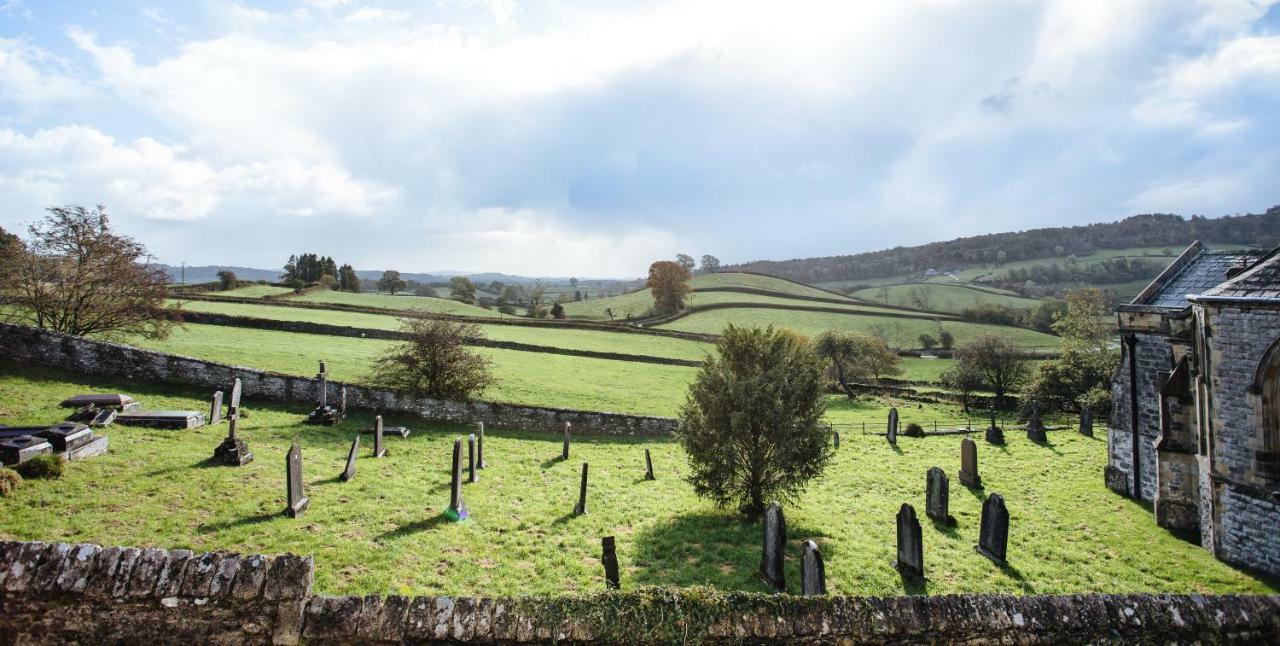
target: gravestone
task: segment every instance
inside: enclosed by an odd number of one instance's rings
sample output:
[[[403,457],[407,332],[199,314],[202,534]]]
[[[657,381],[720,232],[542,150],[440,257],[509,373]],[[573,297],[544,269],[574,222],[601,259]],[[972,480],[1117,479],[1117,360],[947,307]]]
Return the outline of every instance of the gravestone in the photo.
[[[645,480],[651,481],[656,479],[654,474],[650,450],[646,448],[645,451],[645,461],[646,463]]]
[[[94,433],[87,425],[77,423],[65,422],[35,433],[37,437],[42,438],[51,444],[54,451],[59,453],[73,451],[92,442],[94,438]]]
[[[1009,515],[1002,496],[996,493],[991,493],[985,501],[982,509],[979,542],[974,548],[980,553],[1001,565],[1006,564],[1009,521]]]
[[[305,511],[309,503],[309,499],[304,494],[303,484],[301,447],[295,442],[286,455],[287,501],[288,505],[285,511],[286,515],[295,518]]]
[[[602,561],[605,571],[606,588],[611,589],[620,589],[619,566],[616,554],[615,538],[612,536],[602,537]]]
[[[1089,437],[1093,437],[1093,414],[1090,407],[1084,407],[1081,411],[1079,423],[1079,434]]]
[[[91,426],[100,427],[110,425],[115,419],[117,412],[116,408],[106,407],[99,407],[93,404],[90,404],[78,409],[66,418],[66,422],[79,423]]]
[[[242,394],[242,383],[239,378],[235,378],[231,387],[231,393],[228,399],[227,417],[235,416],[239,418],[239,412]]]
[[[477,469],[485,469],[487,465],[484,454],[485,427],[483,422],[478,422],[477,447]]]
[[[835,449],[839,449],[840,445],[840,435],[838,431],[835,431],[833,437],[833,445]]]
[[[969,487],[982,488],[981,478],[978,472],[978,467],[976,443],[972,439],[965,437],[961,442],[961,467],[959,473],[959,479],[961,483]]]
[[[339,395],[339,412],[344,419],[347,411],[347,390],[345,385],[340,388]]]
[[[1001,445],[1005,444],[1004,434],[1002,429],[997,425],[996,416],[992,411],[990,425],[985,432],[985,438],[988,443],[995,445]]]
[[[214,393],[211,404],[210,412],[208,420],[208,424],[216,424],[222,422],[223,402],[223,392],[220,390]]]
[[[820,551],[816,543],[812,540],[806,540],[802,545],[802,562],[801,566],[802,588],[801,594],[805,596],[821,596],[826,594],[824,562]]]
[[[588,463],[584,462],[581,470],[579,499],[573,510],[574,515],[584,515],[587,511],[587,505],[586,501],[588,482],[588,471],[589,467]]]
[[[62,407],[75,408],[80,408],[91,405],[99,407],[111,407],[126,410],[136,406],[137,402],[130,396],[118,393],[111,394],[86,394],[74,396],[59,403]]]
[[[910,504],[903,503],[897,515],[897,555],[895,566],[903,576],[911,579],[924,578],[922,539],[922,530],[914,509]]]
[[[786,522],[780,503],[775,501],[770,503],[764,514],[763,529],[763,545],[762,556],[759,573],[763,580],[777,590],[785,592],[785,577],[783,568],[786,537]]]
[[[386,453],[383,443],[384,429],[382,416],[375,416],[374,437],[373,457],[378,458],[384,457]]]
[[[205,418],[203,413],[196,411],[166,410],[156,411],[146,411],[134,410],[117,414],[115,422],[124,425],[169,429],[186,429],[197,428],[205,425]]]
[[[896,441],[898,433],[899,419],[899,415],[896,407],[891,407],[888,415],[887,432],[886,434],[889,442],[896,445]]]
[[[949,481],[944,471],[938,467],[932,467],[927,471],[926,496],[926,515],[935,521],[951,526],[956,525],[956,519],[949,514]]]
[[[328,376],[326,364],[322,359],[319,363],[319,370],[316,376],[318,396],[318,405],[309,415],[307,421],[311,423],[332,426],[341,422],[345,415],[345,393],[341,394],[342,399],[341,408],[331,405],[328,400]]]
[[[567,421],[564,424],[563,439],[562,454],[561,459],[566,460],[569,458],[570,436],[571,423]]]
[[[1027,423],[1026,430],[1028,440],[1039,443],[1043,443],[1047,441],[1046,431],[1041,417],[1038,410],[1033,410]]]
[[[468,483],[478,483],[476,455],[476,437],[473,433],[468,436]]]
[[[461,464],[462,440],[459,436],[455,441],[452,458],[451,479],[451,498],[449,507],[445,513],[447,519],[457,522],[464,520],[469,516],[462,494],[462,468]]]
[[[39,455],[53,454],[53,445],[43,438],[32,435],[21,435],[0,440],[0,463],[7,465],[15,465],[29,460]]]
[[[228,434],[220,445],[215,448],[214,461],[231,466],[242,466],[252,461],[254,457],[244,440],[238,436],[239,411],[238,402],[229,407],[228,420]]]
[[[384,438],[389,435],[394,435],[403,438],[407,438],[410,434],[410,430],[405,427],[384,427],[381,422],[381,416],[375,417],[375,425],[371,427],[365,428],[360,431],[361,433],[378,435],[380,432]]]
[[[357,434],[351,445],[344,470],[340,475],[339,479],[344,482],[349,482],[355,477],[356,471],[356,461],[360,440]]]

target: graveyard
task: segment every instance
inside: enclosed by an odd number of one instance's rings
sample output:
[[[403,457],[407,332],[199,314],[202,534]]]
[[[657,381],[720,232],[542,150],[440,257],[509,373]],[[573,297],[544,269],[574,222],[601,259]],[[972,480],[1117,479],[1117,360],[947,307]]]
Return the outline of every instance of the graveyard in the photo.
[[[384,457],[374,458],[373,413],[353,410],[333,425],[306,423],[316,405],[260,402],[246,396],[240,404],[237,434],[254,458],[241,466],[227,466],[213,457],[228,435],[228,421],[187,429],[113,425],[95,431],[111,440],[109,453],[70,464],[61,480],[29,481],[4,501],[0,538],[272,554],[289,552],[314,556],[317,591],[326,594],[431,594],[490,596],[560,596],[602,591],[607,587],[600,540],[614,536],[621,589],[703,586],[722,591],[769,592],[760,576],[762,524],[745,521],[697,497],[685,480],[687,461],[672,437],[571,435],[565,460],[563,434],[490,427],[485,431],[483,468],[470,483],[467,440],[476,426],[427,423],[414,416],[385,415]],[[1109,493],[1098,475],[1106,461],[1105,432],[1086,437],[1050,418],[1045,443],[1030,442],[1023,430],[1007,425],[1004,446],[988,444],[981,433],[886,439],[884,423],[890,404],[899,404],[902,425],[916,417],[949,412],[869,399],[854,406],[833,406],[830,417],[845,420],[835,460],[795,503],[784,506],[787,539],[780,552],[784,589],[799,595],[807,540],[821,553],[827,593],[842,595],[985,593],[1037,594],[1090,592],[1259,593],[1276,591],[1276,582],[1242,572],[1153,524],[1148,506]],[[42,424],[68,415],[60,401],[84,392],[127,392],[151,410],[210,411],[211,391],[7,365],[0,373],[0,415],[11,424]],[[977,550],[983,505],[992,493],[1002,497],[1008,512],[1007,557],[1003,566]],[[897,520],[906,503],[919,523],[923,578],[898,568]],[[936,466],[949,480],[949,520],[932,518],[926,474]],[[303,509],[290,517],[285,457],[295,443],[300,450]],[[459,438],[465,521],[453,522],[449,516],[453,446]],[[967,436],[975,442],[979,488],[961,472],[961,442]],[[584,513],[577,514],[585,462],[589,467]],[[646,450],[651,456],[654,479],[646,479]]]

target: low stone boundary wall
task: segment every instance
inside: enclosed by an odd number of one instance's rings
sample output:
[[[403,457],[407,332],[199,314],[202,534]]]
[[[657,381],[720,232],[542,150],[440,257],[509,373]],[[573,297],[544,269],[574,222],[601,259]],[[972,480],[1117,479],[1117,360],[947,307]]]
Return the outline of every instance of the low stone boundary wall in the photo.
[[[1146,643],[1273,643],[1280,631],[1280,596],[1129,595],[999,596],[992,595],[920,596],[873,598],[833,596],[809,597],[689,590],[649,589],[571,597],[498,599],[462,597],[313,596],[314,565],[312,559],[285,554],[276,557],[38,542],[0,542],[0,644],[120,643],[175,644],[208,643],[285,644],[522,643],[540,642],[661,644],[670,643],[959,643],[981,644]]]
[[[319,399],[318,380],[208,361],[61,334],[24,326],[0,323],[0,356],[10,360],[93,375],[189,384],[214,389],[226,389],[236,377],[241,379],[244,397],[289,402],[316,403]],[[668,418],[538,407],[484,401],[460,402],[418,397],[407,393],[339,382],[329,382],[329,401],[335,401],[340,388],[346,386],[348,407],[379,412],[405,412],[433,421],[456,423],[483,422],[489,426],[560,432],[565,421],[572,422],[574,432],[614,435],[660,435],[674,432],[677,420]]]

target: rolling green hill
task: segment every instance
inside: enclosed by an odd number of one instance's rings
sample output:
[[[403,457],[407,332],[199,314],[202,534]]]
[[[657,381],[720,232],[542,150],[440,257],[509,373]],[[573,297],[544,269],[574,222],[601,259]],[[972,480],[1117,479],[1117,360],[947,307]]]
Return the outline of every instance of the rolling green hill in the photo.
[[[853,297],[875,302],[926,309],[954,312],[983,303],[994,303],[1016,308],[1031,308],[1037,306],[1040,301],[1019,296],[1008,291],[955,284],[933,283],[890,285],[882,287],[861,289],[851,294]]]
[[[294,300],[306,302],[357,305],[367,307],[374,307],[395,310],[417,309],[442,314],[482,317],[500,317],[505,316],[496,310],[492,310],[447,299],[406,295],[392,295],[380,293],[356,293],[327,290],[315,290],[294,298]]]

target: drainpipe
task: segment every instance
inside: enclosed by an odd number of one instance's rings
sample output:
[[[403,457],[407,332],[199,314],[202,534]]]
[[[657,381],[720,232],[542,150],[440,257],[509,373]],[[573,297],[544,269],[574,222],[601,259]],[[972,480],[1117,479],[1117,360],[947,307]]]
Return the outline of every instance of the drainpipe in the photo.
[[[1141,482],[1139,417],[1138,400],[1138,375],[1136,359],[1136,349],[1138,341],[1136,334],[1126,334],[1123,339],[1128,348],[1130,380],[1130,399],[1132,446],[1132,466],[1133,484],[1132,493],[1134,499],[1141,500]]]

